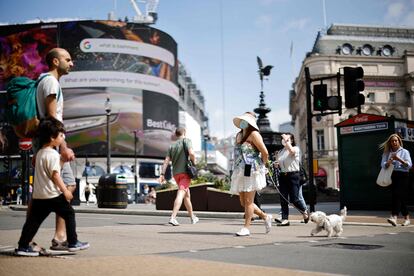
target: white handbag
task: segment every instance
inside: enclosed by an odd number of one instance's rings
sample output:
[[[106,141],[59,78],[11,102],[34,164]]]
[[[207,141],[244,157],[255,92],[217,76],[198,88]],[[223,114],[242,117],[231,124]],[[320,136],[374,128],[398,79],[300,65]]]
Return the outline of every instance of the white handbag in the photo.
[[[376,182],[379,186],[384,187],[385,187],[389,186],[392,182],[391,177],[394,167],[394,165],[393,164],[389,164],[391,165],[387,168],[381,168],[381,169],[377,178]]]

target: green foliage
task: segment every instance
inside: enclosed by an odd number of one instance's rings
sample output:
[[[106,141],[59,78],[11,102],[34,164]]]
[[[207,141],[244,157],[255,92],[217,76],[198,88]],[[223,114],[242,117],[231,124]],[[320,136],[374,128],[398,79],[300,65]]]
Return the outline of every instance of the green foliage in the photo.
[[[200,168],[199,173],[201,169],[201,172],[198,176],[197,178],[191,180],[191,182],[190,186],[199,184],[208,183],[212,183],[214,184],[214,188],[226,191],[230,190],[230,176],[218,177],[217,176],[208,171],[204,171]],[[175,183],[174,185],[171,180],[170,180],[165,183],[155,188],[158,191],[170,189],[176,188],[176,187]]]
[[[230,177],[226,176],[226,177],[219,179],[218,177],[214,183],[214,187],[221,190],[228,191],[230,190]]]
[[[214,188],[227,191],[230,190],[230,179],[228,176],[222,177],[218,177],[210,172],[208,170],[207,172],[203,174],[199,174],[199,175],[196,179],[192,180],[191,186],[192,185],[194,185],[204,183],[212,183],[214,184]]]
[[[157,192],[158,191],[170,189],[172,189],[176,187],[175,183],[174,185],[170,180],[168,181],[167,181],[164,183],[160,185],[155,188]]]

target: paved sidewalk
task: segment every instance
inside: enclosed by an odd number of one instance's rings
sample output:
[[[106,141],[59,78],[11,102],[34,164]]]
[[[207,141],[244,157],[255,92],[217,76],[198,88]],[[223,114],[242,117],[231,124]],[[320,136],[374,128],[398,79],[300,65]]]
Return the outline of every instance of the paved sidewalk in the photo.
[[[109,275],[113,276],[124,275],[219,275],[228,276],[239,275],[327,275],[323,273],[256,265],[250,265],[184,258],[177,258],[173,252],[194,252],[227,248],[244,248],[271,245],[277,243],[303,243],[328,241],[331,239],[322,235],[311,238],[309,234],[314,225],[298,223],[302,219],[297,211],[291,208],[291,227],[273,227],[269,234],[265,234],[262,221],[253,222],[251,228],[252,236],[248,238],[239,238],[234,236],[234,231],[241,229],[243,213],[195,212],[201,219],[199,224],[192,225],[184,214],[180,218],[182,223],[179,228],[168,225],[167,220],[172,211],[155,210],[155,205],[131,204],[125,209],[105,209],[92,205],[87,206],[83,203],[79,206],[74,206],[77,213],[99,213],[150,216],[162,216],[166,218],[138,218],[142,223],[125,223],[113,226],[84,226],[77,229],[80,236],[91,243],[92,247],[73,256],[48,257],[36,258],[14,257],[10,255],[0,255],[0,275]],[[384,221],[389,212],[383,211],[358,211],[350,210],[347,220],[346,238],[358,237],[367,233],[371,235],[380,235],[391,232],[396,233],[411,231],[412,227],[392,227]],[[0,244],[6,245],[17,240],[21,229],[0,231]],[[54,232],[54,228],[43,228],[36,234],[36,242],[42,245],[48,245]],[[321,203],[316,205],[316,209],[331,213],[339,213],[339,203]],[[280,205],[265,205],[261,208],[275,216],[280,212]],[[27,206],[9,206],[14,210],[26,211]],[[141,237],[145,233],[145,240]]]
[[[77,213],[88,213],[111,214],[136,215],[163,216],[171,216],[171,210],[157,210],[154,204],[128,204],[127,209],[103,208],[98,208],[96,204],[91,204],[88,206],[84,203],[78,206],[73,206]],[[388,225],[386,218],[390,216],[389,211],[352,210],[348,210],[348,214],[346,219],[345,224],[380,225]],[[196,211],[195,212],[199,218],[221,218],[238,219],[243,218],[243,213],[239,212],[218,212]],[[328,214],[339,214],[339,202],[325,202],[323,203],[318,203],[315,207],[316,210],[322,211]],[[280,204],[264,204],[260,207],[266,212],[272,214],[274,218],[280,213]],[[294,221],[301,221],[302,217],[298,211],[291,207],[290,208],[290,213],[289,220]],[[25,211],[28,206],[18,205],[10,205],[10,209],[18,211]],[[185,214],[187,211],[180,211],[180,215]]]

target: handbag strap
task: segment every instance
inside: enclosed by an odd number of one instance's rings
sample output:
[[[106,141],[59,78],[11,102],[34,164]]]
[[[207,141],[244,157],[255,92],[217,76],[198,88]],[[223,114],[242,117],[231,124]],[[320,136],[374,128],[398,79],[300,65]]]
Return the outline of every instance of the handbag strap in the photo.
[[[302,172],[305,177],[306,180],[308,180],[308,176],[305,169],[302,164],[301,162],[300,164],[300,172]]]
[[[185,138],[184,137],[182,141],[183,143],[183,147],[186,158],[186,160],[189,160],[189,156],[187,147],[185,142],[184,141]]]

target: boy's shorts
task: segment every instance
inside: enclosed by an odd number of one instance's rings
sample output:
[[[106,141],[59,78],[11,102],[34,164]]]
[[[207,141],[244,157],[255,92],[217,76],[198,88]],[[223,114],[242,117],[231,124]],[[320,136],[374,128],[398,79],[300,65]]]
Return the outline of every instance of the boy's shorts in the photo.
[[[74,175],[69,163],[70,162],[65,162],[62,167],[61,173],[61,177],[63,181],[66,186],[71,186],[76,185],[76,183]]]
[[[180,173],[175,175],[174,174],[174,178],[178,186],[178,189],[181,190],[189,191],[189,187],[191,182],[191,179],[187,173]]]

